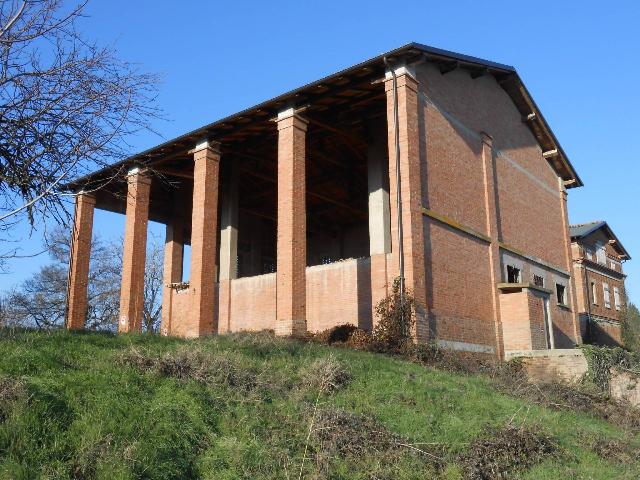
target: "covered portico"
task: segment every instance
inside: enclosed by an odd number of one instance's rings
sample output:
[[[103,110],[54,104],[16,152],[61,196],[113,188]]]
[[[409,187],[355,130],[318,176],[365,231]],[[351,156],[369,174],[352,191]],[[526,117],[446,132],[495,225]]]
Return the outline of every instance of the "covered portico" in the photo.
[[[70,266],[67,325],[71,330],[85,327],[86,297],[94,208],[126,214],[119,324],[119,332],[141,331],[147,227],[149,220],[166,225],[161,333],[189,337],[230,331],[272,329],[279,335],[299,336],[349,321],[369,330],[373,323],[373,308],[399,274],[396,180],[396,131],[398,136],[406,283],[424,306],[424,270],[419,156],[417,82],[408,65],[420,55],[406,51],[403,57],[393,59],[395,78],[379,58],[377,62],[357,66],[185,135],[73,183],[72,187],[77,191]],[[191,247],[189,278],[183,277],[185,245]]]

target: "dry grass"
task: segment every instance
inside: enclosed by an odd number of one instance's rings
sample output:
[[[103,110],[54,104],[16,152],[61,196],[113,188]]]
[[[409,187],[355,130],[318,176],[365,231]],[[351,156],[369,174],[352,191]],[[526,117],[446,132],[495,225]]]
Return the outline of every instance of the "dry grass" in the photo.
[[[146,372],[152,372],[161,376],[174,378],[183,382],[193,380],[206,385],[223,385],[246,392],[251,391],[265,384],[262,380],[259,372],[252,368],[241,365],[234,356],[228,353],[215,354],[191,347],[187,348],[181,348],[174,352],[168,352],[161,356],[154,356],[132,346],[130,350],[120,355],[118,360],[121,365],[130,366]]]
[[[9,377],[0,377],[0,422],[3,422],[8,416],[10,412],[12,404],[17,400],[26,396],[26,389],[24,383],[19,380]]]
[[[302,371],[302,382],[306,387],[326,393],[330,393],[343,388],[347,386],[352,379],[352,375],[348,367],[336,359],[334,355],[330,355],[317,359]]]

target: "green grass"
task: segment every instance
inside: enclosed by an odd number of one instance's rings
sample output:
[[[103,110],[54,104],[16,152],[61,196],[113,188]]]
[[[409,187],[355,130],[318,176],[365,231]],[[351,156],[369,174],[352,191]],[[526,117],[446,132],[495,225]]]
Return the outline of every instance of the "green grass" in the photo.
[[[605,421],[580,413],[550,410],[498,392],[488,378],[436,370],[383,355],[275,339],[254,334],[188,341],[157,337],[57,332],[53,333],[0,331],[0,380],[17,382],[21,393],[0,404],[0,479],[52,478],[147,479],[202,478],[221,479],[300,478],[346,479],[383,478],[462,478],[462,467],[456,464],[456,454],[462,454],[489,426],[522,425],[538,427],[552,438],[561,453],[517,474],[516,478],[539,479],[574,478],[637,478],[640,464],[624,464],[602,458],[586,446],[585,436],[605,441],[620,439],[637,447],[640,437],[626,433]],[[400,445],[392,451],[376,451],[375,447],[357,455],[325,451],[314,434],[306,441],[314,411],[338,410],[362,414],[419,448],[439,448],[447,451],[444,468],[437,470],[418,453]],[[234,368],[252,373],[259,381],[254,385],[180,379],[122,364],[121,357],[133,348],[150,356],[161,356],[185,348],[228,359]],[[331,355],[350,370],[353,379],[344,388],[326,394],[306,384],[303,377],[315,360]]]

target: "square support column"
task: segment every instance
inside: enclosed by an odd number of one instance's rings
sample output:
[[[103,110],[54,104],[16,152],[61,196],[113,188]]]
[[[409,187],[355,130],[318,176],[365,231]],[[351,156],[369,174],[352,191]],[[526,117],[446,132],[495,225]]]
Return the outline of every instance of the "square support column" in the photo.
[[[500,237],[496,188],[495,181],[495,161],[493,149],[493,138],[482,131],[482,158],[487,235],[491,240],[489,247],[489,259],[491,278],[491,293],[494,323],[496,353],[499,359],[504,359],[504,341],[501,314],[500,292],[498,286],[502,279],[499,243],[501,239]]]
[[[220,263],[220,281],[236,279],[238,274],[237,267],[238,225],[238,184],[237,163],[231,163],[231,173],[229,177],[229,182],[221,198],[221,208]]]
[[[74,220],[72,232],[69,271],[69,282],[67,288],[67,308],[66,327],[71,330],[84,329],[88,305],[87,298],[93,223],[95,199],[92,195],[82,192],[75,196],[75,207]]]
[[[571,248],[571,239],[569,230],[568,209],[567,205],[568,195],[563,180],[559,176],[558,180],[559,192],[559,196],[562,213],[563,223],[563,228],[565,247],[565,259],[566,269],[571,275],[569,282],[569,290],[568,294],[571,302],[571,315],[576,346],[583,344],[580,328],[578,312],[578,307],[576,289],[575,276],[573,273],[573,262]]]
[[[306,181],[305,174],[306,154],[305,149],[307,121],[295,113],[293,108],[280,113],[277,120],[278,136],[278,166],[277,249],[277,305],[276,334],[286,336],[304,336],[307,330],[306,315]]]
[[[217,333],[216,298],[216,270],[218,215],[219,167],[220,158],[219,143],[209,141],[198,145],[195,149],[190,152],[194,157],[194,177],[191,244],[190,294],[192,298],[192,306],[191,317],[183,327],[181,334],[187,337],[197,337]]]
[[[385,140],[386,132],[384,125],[368,124],[367,129],[368,144],[367,149],[368,212],[370,251],[370,255],[385,254],[391,252],[391,237],[389,191],[388,153],[387,144]]]
[[[160,330],[162,335],[168,335],[172,334],[171,321],[171,298],[172,290],[169,284],[178,283],[182,281],[183,273],[184,238],[184,223],[182,218],[178,216],[174,216],[172,220],[166,225],[166,232],[164,254],[163,277],[162,314],[161,328]]]
[[[388,153],[386,123],[375,121],[369,121],[366,126],[367,134],[367,171],[368,193],[368,211],[371,272],[371,303],[372,327],[377,326],[376,306],[389,294],[389,286],[387,278],[387,256],[391,251],[391,226],[389,188]]]
[[[130,171],[127,177],[128,188],[126,203],[126,213],[122,269],[122,278],[120,298],[119,332],[141,332],[144,304],[144,289],[149,201],[151,180],[147,173],[136,168]]]
[[[415,339],[420,342],[428,341],[429,331],[425,279],[424,240],[424,222],[422,212],[422,183],[420,147],[420,134],[418,108],[418,81],[408,67],[402,66],[394,70],[397,81],[397,97],[394,92],[392,71],[386,73],[385,88],[387,99],[387,122],[388,130],[391,232],[392,253],[389,268],[390,278],[398,277],[400,273],[399,264],[397,189],[397,175],[400,175],[400,194],[402,209],[403,240],[405,275],[405,286],[411,290],[416,301],[416,316]],[[396,167],[396,138],[394,126],[394,96],[397,100],[398,120],[397,124],[400,167],[399,172]]]
[[[231,331],[231,281],[238,276],[237,252],[238,242],[238,169],[236,161],[229,164],[230,172],[226,186],[223,191],[221,198],[220,264],[219,279],[219,285],[218,330],[219,334]]]

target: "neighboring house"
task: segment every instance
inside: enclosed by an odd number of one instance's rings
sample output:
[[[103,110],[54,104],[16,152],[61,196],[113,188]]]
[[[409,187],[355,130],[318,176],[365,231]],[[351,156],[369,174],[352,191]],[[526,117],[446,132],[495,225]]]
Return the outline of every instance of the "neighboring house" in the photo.
[[[126,214],[120,328],[123,332],[140,330],[146,230],[149,219],[167,226],[162,333],[190,337],[233,331],[271,329],[282,335],[301,335],[349,322],[371,330],[375,305],[389,293],[393,280],[399,276],[401,250],[406,284],[417,300],[416,337],[448,348],[503,357],[522,350],[572,347],[581,342],[572,277],[566,189],[582,186],[581,180],[513,67],[412,43],[200,128],[72,183],[69,188],[77,192],[69,293],[68,328],[82,328],[94,207]],[[190,278],[183,278],[184,245],[190,245]]]
[[[626,276],[623,272],[622,263],[631,258],[626,250],[605,221],[595,221],[588,223],[570,226],[572,245],[573,267],[582,336],[586,343],[614,346],[622,344],[620,317],[626,302],[624,283]]]

